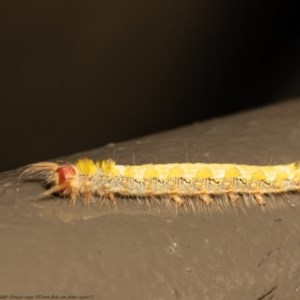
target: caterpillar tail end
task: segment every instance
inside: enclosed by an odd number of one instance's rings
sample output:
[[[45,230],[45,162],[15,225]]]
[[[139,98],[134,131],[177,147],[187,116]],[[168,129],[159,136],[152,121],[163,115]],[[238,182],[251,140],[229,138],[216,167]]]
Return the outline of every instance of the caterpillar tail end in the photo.
[[[26,176],[41,174],[44,178],[45,184],[51,187],[41,195],[46,196],[57,193],[65,197],[70,197],[70,204],[75,204],[76,200],[76,194],[72,186],[72,179],[76,176],[76,171],[73,165],[67,164],[60,165],[56,163],[52,162],[42,162],[38,163],[35,163],[27,166],[21,174],[21,176],[25,175]]]

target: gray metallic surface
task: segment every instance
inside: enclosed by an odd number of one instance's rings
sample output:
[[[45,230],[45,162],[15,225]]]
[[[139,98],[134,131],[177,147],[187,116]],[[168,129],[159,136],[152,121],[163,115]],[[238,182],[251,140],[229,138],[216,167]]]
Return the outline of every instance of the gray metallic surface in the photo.
[[[13,294],[17,296],[36,295],[66,297],[70,295],[90,299],[300,299],[300,216],[299,195],[287,195],[280,199],[269,199],[267,209],[253,206],[242,209],[229,207],[216,210],[201,209],[197,211],[176,209],[172,206],[156,205],[149,208],[148,203],[118,202],[116,206],[94,204],[86,208],[80,203],[71,208],[67,201],[56,197],[41,199],[38,195],[45,190],[39,181],[22,181],[16,171],[0,175],[0,291],[9,297]],[[294,101],[192,125],[171,131],[97,149],[67,157],[71,161],[84,155],[94,159],[111,157],[121,164],[158,162],[205,162],[259,164],[289,163],[300,159],[300,101]]]

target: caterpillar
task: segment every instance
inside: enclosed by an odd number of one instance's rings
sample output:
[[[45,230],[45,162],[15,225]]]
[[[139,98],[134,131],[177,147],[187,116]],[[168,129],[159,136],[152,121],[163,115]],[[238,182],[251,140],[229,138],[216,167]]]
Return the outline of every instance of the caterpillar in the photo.
[[[59,194],[70,199],[70,204],[74,205],[78,198],[82,198],[85,204],[91,204],[93,197],[106,198],[115,203],[116,196],[141,198],[162,197],[169,197],[179,206],[184,205],[185,199],[191,197],[199,198],[207,206],[211,205],[214,196],[225,196],[233,203],[237,201],[240,196],[251,195],[257,204],[262,206],[266,204],[264,195],[280,194],[300,191],[300,162],[280,165],[262,166],[236,164],[196,163],[147,164],[137,165],[119,165],[111,159],[96,161],[84,157],[73,164],[69,163],[41,162],[28,165],[23,172],[27,175],[44,174],[45,182],[50,187],[43,195]]]

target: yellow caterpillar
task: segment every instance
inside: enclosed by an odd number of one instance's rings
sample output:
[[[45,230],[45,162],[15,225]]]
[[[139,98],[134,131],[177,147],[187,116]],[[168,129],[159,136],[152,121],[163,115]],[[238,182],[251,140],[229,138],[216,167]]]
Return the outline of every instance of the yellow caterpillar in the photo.
[[[183,205],[186,197],[193,197],[201,199],[207,205],[211,205],[213,195],[225,195],[234,203],[242,195],[252,195],[259,205],[266,205],[263,195],[277,194],[300,190],[300,161],[285,165],[259,166],[232,164],[179,163],[165,164],[119,165],[110,159],[96,162],[89,159],[80,159],[74,164],[60,164],[52,162],[42,162],[29,165],[23,173],[28,174],[42,173],[45,177],[45,182],[52,187],[43,194],[48,195],[57,193],[70,198],[70,203],[74,204],[79,197],[83,198],[85,204],[89,204],[94,196],[105,197],[115,202],[115,196],[146,197],[158,197],[163,196],[171,198],[179,206]]]

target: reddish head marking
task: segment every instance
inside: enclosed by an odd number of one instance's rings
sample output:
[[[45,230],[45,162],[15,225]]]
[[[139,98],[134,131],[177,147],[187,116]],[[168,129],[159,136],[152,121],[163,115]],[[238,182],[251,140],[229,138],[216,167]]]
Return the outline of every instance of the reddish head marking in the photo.
[[[57,184],[59,185],[64,183],[69,179],[73,177],[77,173],[72,165],[62,165],[55,171],[57,175],[57,180],[58,180]]]

